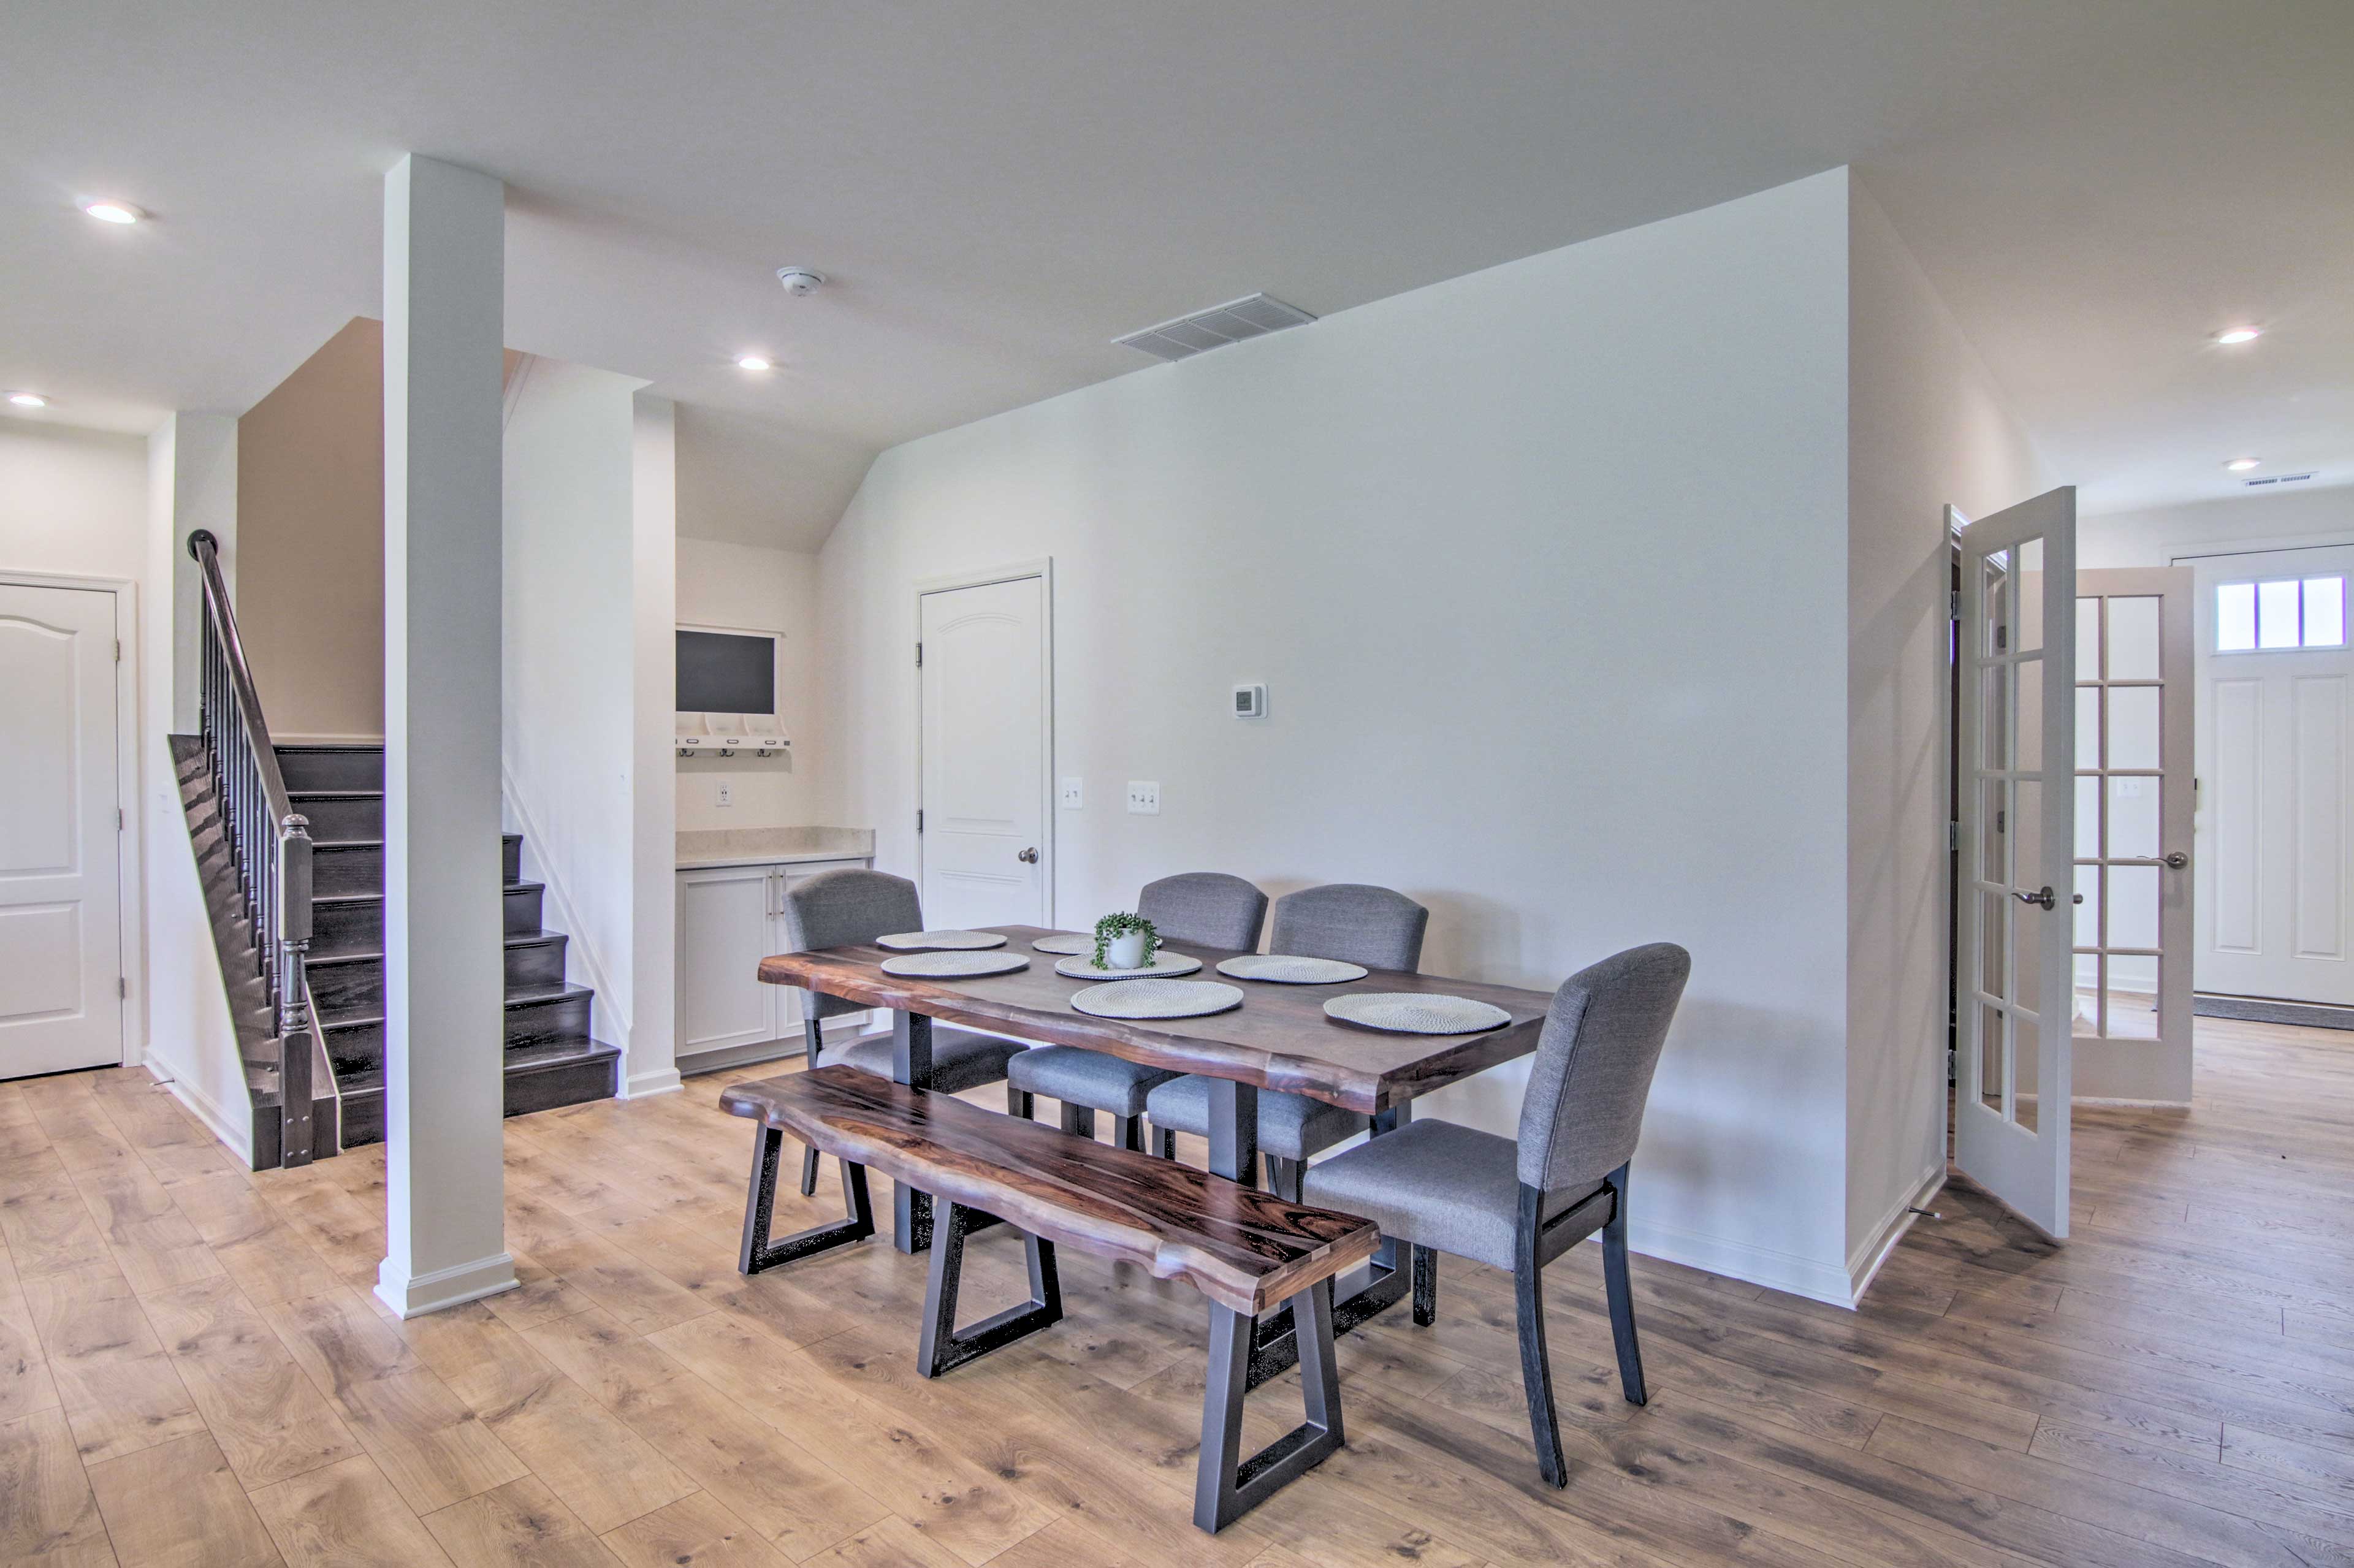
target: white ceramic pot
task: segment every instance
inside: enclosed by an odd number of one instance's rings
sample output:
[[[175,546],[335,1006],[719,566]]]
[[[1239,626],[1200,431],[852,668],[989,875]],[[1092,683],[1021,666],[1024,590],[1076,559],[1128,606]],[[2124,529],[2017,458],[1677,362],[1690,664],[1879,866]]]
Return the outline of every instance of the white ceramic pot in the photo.
[[[1146,936],[1141,932],[1128,932],[1106,943],[1106,965],[1112,969],[1141,968],[1145,961]]]

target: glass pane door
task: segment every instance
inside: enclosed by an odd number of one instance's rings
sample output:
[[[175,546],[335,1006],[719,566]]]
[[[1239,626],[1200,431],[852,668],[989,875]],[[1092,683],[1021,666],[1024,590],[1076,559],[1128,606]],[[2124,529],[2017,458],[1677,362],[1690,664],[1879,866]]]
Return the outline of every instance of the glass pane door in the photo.
[[[1958,637],[1961,761],[1960,1018],[1955,1114],[1956,1162],[1962,1171],[2054,1238],[2066,1235],[2074,873],[2077,634],[2073,489],[2062,488],[1973,524],[1962,535],[1963,590]]]

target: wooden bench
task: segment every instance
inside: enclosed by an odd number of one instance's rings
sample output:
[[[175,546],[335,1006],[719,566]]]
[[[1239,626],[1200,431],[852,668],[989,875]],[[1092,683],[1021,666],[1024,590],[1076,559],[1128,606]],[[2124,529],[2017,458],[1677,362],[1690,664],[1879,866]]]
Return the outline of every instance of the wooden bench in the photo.
[[[1369,1220],[1305,1206],[1175,1162],[1110,1146],[837,1065],[731,1086],[720,1097],[723,1109],[758,1121],[741,1266],[747,1272],[873,1228],[864,1169],[868,1166],[946,1204],[935,1225],[918,1366],[933,1377],[1058,1320],[1062,1311],[1054,1248],[1065,1245],[1193,1284],[1209,1301],[1210,1351],[1194,1522],[1213,1532],[1341,1446],[1343,1436],[1333,1350],[1332,1280],[1373,1255],[1379,1235]],[[1239,1453],[1254,1319],[1289,1300],[1299,1327],[1306,1423],[1248,1458]],[[843,1168],[850,1218],[778,1243],[768,1238],[779,1152],[787,1135],[836,1155]],[[960,1332],[954,1325],[964,1237],[1001,1220],[1024,1234],[1032,1299]]]

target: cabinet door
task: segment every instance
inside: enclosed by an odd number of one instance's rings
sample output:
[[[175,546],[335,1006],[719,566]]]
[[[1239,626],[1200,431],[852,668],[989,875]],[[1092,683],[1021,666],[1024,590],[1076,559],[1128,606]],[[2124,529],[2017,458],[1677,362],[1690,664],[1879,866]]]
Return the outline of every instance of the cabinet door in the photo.
[[[677,1052],[684,1054],[769,1042],[785,1032],[778,1006],[784,990],[760,982],[756,973],[760,960],[772,952],[773,868],[751,865],[679,873],[677,898],[678,942]]]

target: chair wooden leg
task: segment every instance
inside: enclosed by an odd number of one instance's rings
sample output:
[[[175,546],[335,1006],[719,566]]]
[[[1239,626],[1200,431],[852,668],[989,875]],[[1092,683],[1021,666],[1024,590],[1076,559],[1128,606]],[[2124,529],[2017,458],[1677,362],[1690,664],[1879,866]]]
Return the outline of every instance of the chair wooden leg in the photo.
[[[811,1071],[819,1067],[822,1043],[822,1024],[815,1017],[807,1017],[804,1022],[806,1067]],[[819,1172],[819,1151],[813,1145],[805,1147],[801,1163],[800,1191],[804,1197],[813,1197]],[[814,1008],[814,1001],[805,1000],[805,1007]]]
[[[1264,1158],[1267,1168],[1268,1190],[1287,1201],[1296,1203],[1301,1202],[1304,1161],[1267,1154]]]
[[[1436,1249],[1416,1245],[1411,1250],[1413,1322],[1418,1327],[1428,1327],[1435,1322],[1437,1299],[1437,1254]]]
[[[1153,1129],[1153,1138],[1158,1147],[1157,1150],[1161,1158],[1174,1160],[1176,1157],[1176,1134],[1173,1128],[1160,1128]]]
[[[1558,1488],[1567,1485],[1566,1465],[1559,1436],[1544,1324],[1542,1287],[1542,1259],[1538,1249],[1543,1195],[1536,1188],[1522,1184],[1517,1229],[1515,1277],[1518,1337],[1525,1393],[1541,1475],[1549,1485]]]
[[[801,1163],[800,1191],[804,1197],[813,1197],[819,1172],[819,1150],[814,1145],[807,1145],[804,1149]]]
[[[1089,1139],[1095,1136],[1095,1110],[1091,1107],[1063,1101],[1061,1105],[1060,1126],[1065,1132]]]
[[[1034,1119],[1034,1096],[1030,1092],[1023,1090],[1009,1081],[1006,1086],[1006,1096],[1008,1114],[1022,1119]]]
[[[1623,1394],[1629,1403],[1639,1405],[1647,1404],[1647,1393],[1632,1304],[1628,1248],[1627,1184],[1628,1167],[1621,1166],[1609,1179],[1614,1191],[1613,1213],[1603,1231],[1606,1292]]]
[[[1140,1116],[1114,1118],[1115,1142],[1120,1149],[1141,1153],[1144,1150],[1143,1130],[1143,1119]]]

